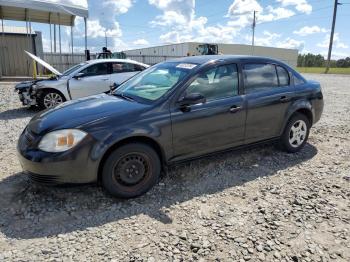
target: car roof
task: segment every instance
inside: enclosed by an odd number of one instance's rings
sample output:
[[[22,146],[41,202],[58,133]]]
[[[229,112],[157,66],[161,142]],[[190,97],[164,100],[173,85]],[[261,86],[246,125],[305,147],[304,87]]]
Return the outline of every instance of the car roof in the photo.
[[[140,65],[144,66],[149,67],[149,65],[133,60],[129,59],[95,59],[91,60],[85,61],[90,64],[91,64],[107,62],[126,62]]]
[[[259,56],[239,55],[202,55],[200,56],[190,56],[168,60],[170,62],[181,62],[188,63],[201,64],[205,64],[209,62],[222,61],[228,61],[232,62],[236,61],[240,61],[244,60],[245,61],[266,62],[284,64],[282,61],[276,60],[271,58]]]

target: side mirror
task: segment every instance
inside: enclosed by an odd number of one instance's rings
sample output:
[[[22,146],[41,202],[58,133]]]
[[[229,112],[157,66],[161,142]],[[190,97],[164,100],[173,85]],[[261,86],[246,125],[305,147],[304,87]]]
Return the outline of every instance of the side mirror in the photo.
[[[198,93],[194,93],[187,95],[180,100],[178,102],[179,106],[184,108],[188,107],[192,105],[203,103],[207,102],[206,101],[206,99],[202,94]]]
[[[80,72],[73,76],[74,79],[78,80],[83,77],[85,76],[85,74],[81,72]]]
[[[117,83],[114,83],[108,87],[110,87],[110,93],[111,93],[115,90],[121,85]]]

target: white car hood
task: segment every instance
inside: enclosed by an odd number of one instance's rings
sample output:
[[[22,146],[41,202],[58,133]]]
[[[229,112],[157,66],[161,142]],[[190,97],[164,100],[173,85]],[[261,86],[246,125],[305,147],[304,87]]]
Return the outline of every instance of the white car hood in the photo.
[[[59,71],[46,62],[40,58],[29,52],[25,50],[24,50],[27,55],[29,56],[41,65],[49,70],[53,73],[59,76],[62,75]]]

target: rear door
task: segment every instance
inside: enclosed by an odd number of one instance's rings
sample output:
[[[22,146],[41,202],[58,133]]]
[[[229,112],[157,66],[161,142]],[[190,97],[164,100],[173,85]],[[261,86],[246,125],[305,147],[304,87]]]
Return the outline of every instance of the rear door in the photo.
[[[105,92],[109,90],[110,80],[110,75],[108,65],[106,62],[104,62],[93,64],[87,67],[79,72],[84,74],[79,79],[73,78],[69,81],[69,85],[70,93],[73,99],[74,99],[91,95],[99,94]]]
[[[111,65],[111,76],[110,83],[112,86],[115,82],[118,86],[119,85],[141,71],[145,68],[136,64],[125,62],[112,62]]]
[[[286,111],[290,104],[294,96],[294,88],[291,84],[289,72],[283,66],[266,63],[245,63],[242,68],[244,81],[244,88],[246,96],[247,104],[246,139],[246,143],[256,142],[257,141],[277,137],[281,129]]]
[[[193,93],[199,93],[206,97],[207,102],[190,106],[189,110],[184,110],[175,105],[171,110],[171,114],[173,138],[173,143],[174,153],[176,160],[189,157],[198,156],[227,148],[244,143],[244,128],[246,113],[244,106],[244,99],[239,93],[239,81],[237,68],[237,64],[229,64],[214,67],[199,74],[186,89],[185,93],[181,97]]]

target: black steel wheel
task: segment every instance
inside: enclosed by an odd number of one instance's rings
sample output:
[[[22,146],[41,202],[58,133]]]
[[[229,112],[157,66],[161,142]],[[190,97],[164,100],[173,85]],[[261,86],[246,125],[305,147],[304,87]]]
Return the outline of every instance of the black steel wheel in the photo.
[[[103,167],[102,174],[102,184],[107,191],[114,196],[122,198],[130,198],[139,196],[151,189],[157,182],[159,178],[161,169],[161,165],[159,157],[155,150],[151,147],[145,144],[139,143],[130,143],[122,146],[118,148],[109,155]]]

